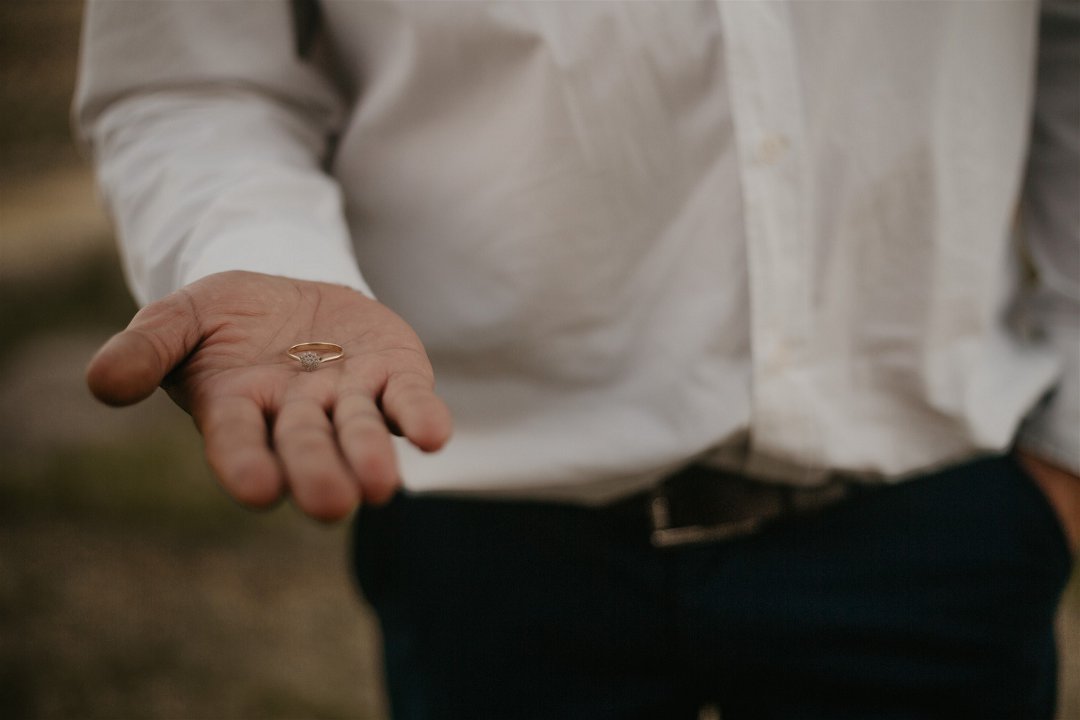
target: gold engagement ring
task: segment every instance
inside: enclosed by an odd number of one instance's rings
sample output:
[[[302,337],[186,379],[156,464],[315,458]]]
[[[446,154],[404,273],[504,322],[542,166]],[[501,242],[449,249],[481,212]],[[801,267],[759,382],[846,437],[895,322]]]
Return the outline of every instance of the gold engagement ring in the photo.
[[[343,357],[344,353],[343,347],[337,344],[328,342],[303,342],[291,346],[287,352],[289,357],[299,362],[302,369],[309,372],[315,370],[323,363],[335,361]]]

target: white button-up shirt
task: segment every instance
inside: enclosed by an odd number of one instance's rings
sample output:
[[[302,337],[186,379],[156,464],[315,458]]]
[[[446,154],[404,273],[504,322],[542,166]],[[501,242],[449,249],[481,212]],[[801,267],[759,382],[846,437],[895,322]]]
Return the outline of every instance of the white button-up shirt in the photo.
[[[418,331],[434,364],[438,387],[455,415],[456,438],[434,457],[401,446],[404,483],[411,488],[601,501],[639,488],[690,460],[723,463],[768,480],[813,484],[833,470],[890,480],[1009,445],[1029,414],[1025,444],[1075,471],[1080,469],[1080,85],[1076,3],[1047,24],[1038,74],[1039,7],[1033,3],[785,2],[324,2],[312,53],[286,2],[104,2],[88,4],[76,115],[118,226],[127,274],[138,300],[148,302],[210,273],[238,268],[349,285],[388,303]]]

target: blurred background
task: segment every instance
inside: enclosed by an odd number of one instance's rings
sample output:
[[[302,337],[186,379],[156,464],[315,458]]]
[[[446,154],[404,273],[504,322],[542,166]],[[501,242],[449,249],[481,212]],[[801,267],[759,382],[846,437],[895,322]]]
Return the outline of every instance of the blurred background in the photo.
[[[0,0],[0,327],[5,341],[0,346],[0,718],[386,718],[379,674],[377,629],[349,582],[346,529],[305,522],[287,506],[262,515],[241,511],[218,490],[202,461],[200,443],[190,420],[161,395],[138,407],[115,411],[93,402],[82,381],[83,368],[98,344],[125,325],[135,310],[122,281],[108,221],[97,205],[89,169],[71,140],[67,114],[75,79],[81,6],[79,0]]]
[[[115,411],[93,403],[82,382],[83,367],[100,342],[127,323],[135,309],[123,285],[109,225],[97,204],[88,167],[71,140],[67,114],[74,83],[81,7],[79,0],[1,0],[0,5],[0,323],[5,341],[0,345],[0,718],[385,718],[379,670],[377,628],[351,586],[347,570],[347,527],[321,527],[301,519],[287,506],[262,515],[241,511],[218,491],[202,461],[199,440],[188,418],[161,395],[135,408]],[[1075,574],[1059,618],[1063,650],[1061,718],[1080,719],[1080,579]]]

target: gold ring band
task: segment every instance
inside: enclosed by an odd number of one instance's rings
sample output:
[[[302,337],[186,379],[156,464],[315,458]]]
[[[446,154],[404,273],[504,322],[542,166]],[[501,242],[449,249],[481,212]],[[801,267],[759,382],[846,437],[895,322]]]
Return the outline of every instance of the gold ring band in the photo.
[[[344,348],[336,343],[324,342],[303,342],[292,346],[287,350],[287,355],[300,363],[302,369],[306,371],[314,371],[323,363],[334,361],[344,357]]]

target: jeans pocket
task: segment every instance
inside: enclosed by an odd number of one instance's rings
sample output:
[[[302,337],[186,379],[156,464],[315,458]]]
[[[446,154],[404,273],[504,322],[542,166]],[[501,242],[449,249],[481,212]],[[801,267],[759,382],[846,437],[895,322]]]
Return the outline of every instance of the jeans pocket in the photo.
[[[1066,580],[1071,572],[1074,557],[1065,528],[1059,515],[1051,500],[1022,462],[1015,454],[1010,454],[1007,460],[1018,481],[1022,495],[1030,512],[1026,517],[1024,529],[1040,553],[1045,554],[1046,559],[1059,565]]]

